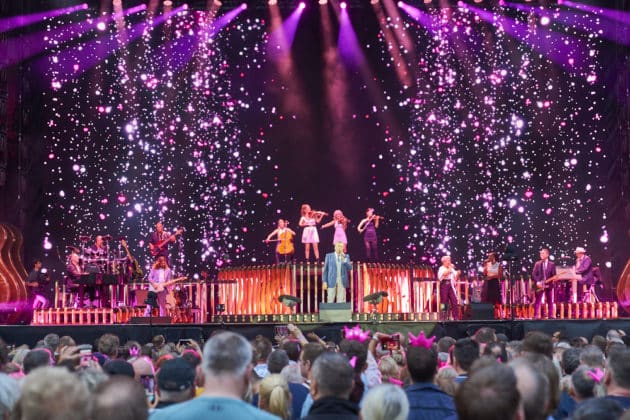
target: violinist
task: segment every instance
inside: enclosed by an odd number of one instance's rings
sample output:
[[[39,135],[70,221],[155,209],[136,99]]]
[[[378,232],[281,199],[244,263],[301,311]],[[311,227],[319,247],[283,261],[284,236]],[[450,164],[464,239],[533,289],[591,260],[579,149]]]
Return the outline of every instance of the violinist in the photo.
[[[377,237],[376,230],[379,226],[379,222],[382,217],[374,214],[374,209],[369,207],[366,211],[366,217],[362,219],[357,228],[358,232],[364,234],[364,241],[366,252],[366,261],[376,262],[378,260]]]
[[[310,247],[312,244],[315,258],[319,262],[319,251],[318,247],[319,241],[319,237],[316,225],[321,222],[322,219],[327,213],[320,211],[313,211],[308,203],[301,206],[301,217],[299,221],[299,226],[303,227],[302,242],[305,246],[305,258],[308,262],[310,258]]]
[[[296,234],[294,231],[287,227],[288,221],[282,219],[278,219],[277,228],[267,236],[264,243],[269,243],[275,235],[277,244],[276,243],[275,258],[276,264],[280,264],[281,262],[286,263],[293,260],[294,256],[294,248],[293,239]]]
[[[333,240],[333,244],[342,243],[343,245],[343,250],[344,254],[347,253],[347,238],[346,233],[347,225],[350,220],[346,218],[341,210],[335,210],[333,213],[333,220],[323,225],[322,224],[322,228],[326,228],[334,225],[335,230]]]

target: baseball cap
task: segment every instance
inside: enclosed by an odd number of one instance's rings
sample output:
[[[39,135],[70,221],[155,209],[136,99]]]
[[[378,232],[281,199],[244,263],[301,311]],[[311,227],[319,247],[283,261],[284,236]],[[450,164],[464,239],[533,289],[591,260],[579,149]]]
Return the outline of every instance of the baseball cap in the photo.
[[[185,360],[179,357],[174,359],[164,361],[161,366],[157,374],[157,380],[158,388],[167,391],[182,391],[192,387],[195,379],[195,370],[191,364]]]

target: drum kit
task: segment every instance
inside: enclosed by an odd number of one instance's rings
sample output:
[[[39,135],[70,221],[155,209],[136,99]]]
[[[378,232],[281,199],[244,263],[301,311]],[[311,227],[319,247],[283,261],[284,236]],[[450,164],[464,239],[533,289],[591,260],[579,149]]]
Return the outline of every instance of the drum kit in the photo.
[[[126,252],[122,247],[121,243],[125,238],[117,238],[118,247],[109,246],[113,239],[111,235],[96,236],[94,246],[87,246],[92,237],[85,235],[80,235],[79,239],[81,247],[71,246],[66,247],[69,251],[78,255],[82,271],[86,273],[96,273],[117,275],[126,273],[126,264],[128,260]]]

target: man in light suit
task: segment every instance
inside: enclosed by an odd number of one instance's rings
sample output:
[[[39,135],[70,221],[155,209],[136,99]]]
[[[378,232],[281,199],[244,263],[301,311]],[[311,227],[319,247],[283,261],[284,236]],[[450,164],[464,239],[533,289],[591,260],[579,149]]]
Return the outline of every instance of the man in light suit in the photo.
[[[543,295],[543,293],[549,309],[549,313],[553,318],[552,307],[552,303],[554,303],[554,298],[553,294],[554,284],[545,283],[546,280],[556,275],[556,271],[555,264],[549,260],[549,250],[543,247],[540,251],[540,260],[535,263],[532,273],[532,278],[536,284],[537,290],[535,296],[535,317],[540,319],[541,315],[540,309]]]
[[[348,255],[343,253],[344,244],[338,241],[335,245],[335,252],[326,253],[322,279],[324,288],[327,288],[327,302],[331,303],[335,301],[335,296],[337,302],[346,302],[346,289],[349,285],[348,273],[353,269]]]

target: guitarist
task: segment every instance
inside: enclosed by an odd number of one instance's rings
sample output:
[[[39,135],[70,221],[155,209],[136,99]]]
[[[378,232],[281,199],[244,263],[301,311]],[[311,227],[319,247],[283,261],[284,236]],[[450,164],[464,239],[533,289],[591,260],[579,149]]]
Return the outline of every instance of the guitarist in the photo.
[[[169,263],[169,244],[176,241],[176,236],[168,233],[164,231],[164,227],[162,222],[158,221],[155,226],[155,230],[150,236],[148,241],[150,250],[155,262],[159,257],[164,257],[168,266]]]
[[[168,289],[162,285],[172,280],[172,271],[168,266],[166,258],[163,256],[159,256],[153,265],[148,275],[149,287],[149,297],[151,297],[151,293],[157,294],[157,300],[159,308],[159,316],[167,316],[166,303],[166,298],[168,294]],[[152,309],[151,305],[147,304],[145,311],[145,316],[149,316]]]
[[[542,301],[543,293],[549,309],[549,313],[551,317],[554,317],[552,311],[552,303],[554,303],[553,289],[554,283],[548,284],[545,283],[546,280],[556,275],[556,268],[554,263],[549,260],[549,250],[543,247],[540,251],[540,260],[535,263],[532,273],[532,278],[534,281],[536,286],[535,299],[535,318],[541,318],[541,313],[540,309]]]

